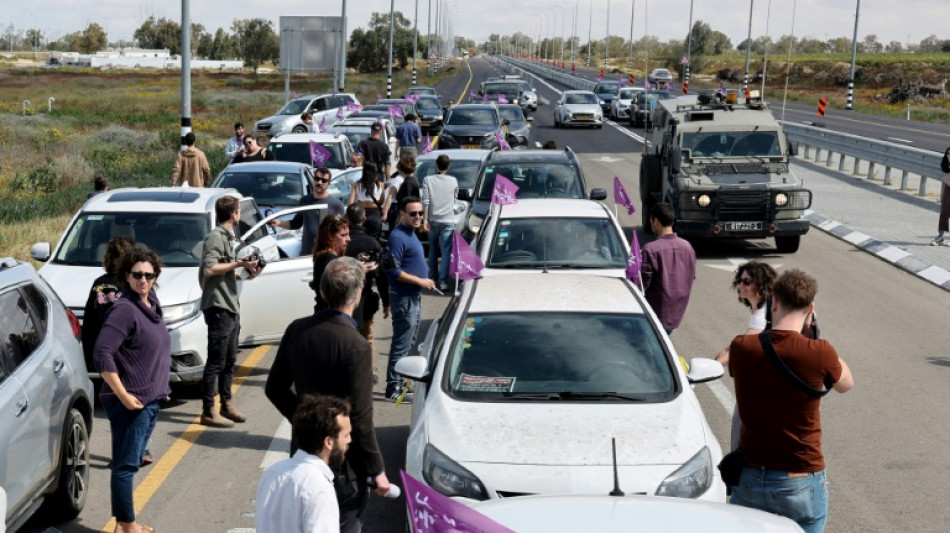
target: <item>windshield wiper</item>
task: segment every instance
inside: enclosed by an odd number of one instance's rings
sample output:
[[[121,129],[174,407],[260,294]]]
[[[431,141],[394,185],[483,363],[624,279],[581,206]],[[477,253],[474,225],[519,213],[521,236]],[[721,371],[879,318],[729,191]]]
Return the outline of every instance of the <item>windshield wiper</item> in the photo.
[[[544,393],[536,392],[516,392],[504,393],[505,398],[559,401],[568,400],[585,400],[612,399],[636,402],[646,401],[647,397],[613,392],[585,392],[561,391],[559,392]]]

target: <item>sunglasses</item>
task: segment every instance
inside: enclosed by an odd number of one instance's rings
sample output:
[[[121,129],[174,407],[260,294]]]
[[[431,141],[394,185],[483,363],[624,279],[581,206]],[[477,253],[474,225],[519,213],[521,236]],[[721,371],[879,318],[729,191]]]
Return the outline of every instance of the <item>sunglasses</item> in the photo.
[[[316,177],[318,178],[314,178],[314,182],[317,183],[329,183],[330,180],[326,178],[322,178]]]
[[[744,286],[748,286],[752,284],[753,284],[753,280],[752,280],[748,278],[740,278],[739,283]]]
[[[148,281],[154,280],[158,276],[154,273],[138,272],[134,272],[134,271],[129,273],[135,280],[140,280],[144,277]]]
[[[418,216],[419,217],[423,216],[424,212],[425,211],[408,211],[406,212],[409,216],[414,217]]]

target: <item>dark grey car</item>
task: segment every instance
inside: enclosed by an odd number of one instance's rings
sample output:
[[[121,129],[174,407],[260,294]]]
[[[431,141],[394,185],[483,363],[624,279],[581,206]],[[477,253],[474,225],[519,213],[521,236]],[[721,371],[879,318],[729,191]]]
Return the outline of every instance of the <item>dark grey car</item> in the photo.
[[[502,135],[502,122],[496,104],[459,104],[450,109],[446,118],[442,133],[438,140],[438,149],[455,149],[459,148],[472,149],[491,149],[498,146],[497,135]]]

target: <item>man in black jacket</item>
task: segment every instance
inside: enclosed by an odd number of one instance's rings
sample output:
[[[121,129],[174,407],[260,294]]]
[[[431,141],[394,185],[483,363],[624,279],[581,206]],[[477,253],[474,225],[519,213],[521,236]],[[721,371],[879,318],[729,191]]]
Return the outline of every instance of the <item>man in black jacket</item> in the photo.
[[[389,299],[388,277],[383,269],[377,268],[367,272],[360,302],[354,312],[354,317],[359,331],[369,342],[375,360],[374,336],[373,331],[374,317],[382,302],[383,314],[384,318],[389,318],[391,309]],[[350,231],[350,241],[347,246],[345,255],[357,259],[364,263],[378,264],[383,251],[378,241],[367,233],[363,225],[366,219],[365,209],[358,204],[352,204],[346,208],[346,216]],[[373,291],[374,281],[377,291]],[[374,381],[376,375],[374,363]]]
[[[340,507],[340,530],[344,533],[359,532],[368,497],[368,479],[373,478],[376,494],[385,495],[390,487],[377,441],[373,422],[372,373],[372,356],[369,344],[357,331],[353,314],[360,300],[364,281],[364,271],[361,262],[349,257],[341,257],[330,262],[321,278],[320,289],[329,308],[291,323],[284,335],[266,383],[265,394],[287,420],[292,419],[300,394],[311,393],[335,396],[351,402],[352,441],[342,467],[335,469],[335,486]]]

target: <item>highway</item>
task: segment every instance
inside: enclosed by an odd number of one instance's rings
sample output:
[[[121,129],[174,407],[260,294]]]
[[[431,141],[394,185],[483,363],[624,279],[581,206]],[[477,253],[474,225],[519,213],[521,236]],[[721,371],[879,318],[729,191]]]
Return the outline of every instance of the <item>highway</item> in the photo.
[[[855,388],[846,395],[831,394],[822,401],[823,440],[830,491],[829,532],[945,531],[950,515],[945,496],[950,493],[950,462],[946,459],[945,443],[950,441],[950,426],[944,418],[946,382],[950,379],[949,293],[813,228],[804,238],[798,254],[778,255],[771,241],[740,241],[697,244],[697,278],[684,323],[671,337],[680,356],[710,358],[746,327],[747,313],[729,286],[736,265],[752,258],[767,261],[778,269],[801,268],[819,280],[817,308],[823,336],[831,341],[854,372]],[[163,532],[246,532],[252,530],[256,484],[262,468],[286,455],[286,425],[264,396],[263,386],[277,347],[242,349],[235,398],[250,420],[234,429],[208,429],[196,424],[201,402],[195,388],[176,388],[174,400],[162,410],[151,446],[157,462],[137,475],[136,501],[141,521]],[[610,189],[613,176],[619,176],[639,209],[637,185],[641,147],[636,131],[607,123],[602,130],[554,130],[550,106],[541,106],[534,116],[534,141],[554,140],[560,147],[569,146],[579,155],[589,186]],[[94,470],[86,509],[77,521],[57,526],[63,532],[111,531],[109,503],[109,427],[98,409],[92,436]],[[404,458],[410,407],[384,402],[381,383],[376,390],[375,417],[390,479],[396,479]],[[727,447],[732,407],[732,380],[728,378],[695,389],[717,439]],[[372,498],[364,532],[396,533],[405,531],[404,501]],[[384,370],[391,334],[390,324],[377,315],[376,366]],[[463,67],[460,75],[438,86],[444,98],[467,94],[469,79]],[[439,315],[449,297],[424,297],[423,312],[426,322]],[[472,59],[473,84],[498,71],[484,59]],[[620,218],[627,232],[640,229],[640,213]],[[40,533],[50,525],[38,516],[22,531]],[[535,81],[543,98],[555,100],[558,88]],[[511,435],[509,446],[518,447],[517,435]],[[613,480],[605,480],[604,495],[610,490]]]

